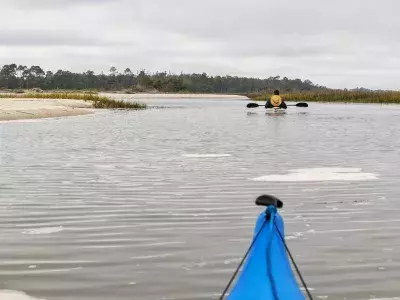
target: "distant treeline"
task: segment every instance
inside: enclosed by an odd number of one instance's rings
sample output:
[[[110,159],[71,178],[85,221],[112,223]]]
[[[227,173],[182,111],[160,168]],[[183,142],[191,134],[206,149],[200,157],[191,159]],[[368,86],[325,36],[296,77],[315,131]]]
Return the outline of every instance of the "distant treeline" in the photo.
[[[168,92],[177,93],[181,92],[198,93],[244,93],[271,92],[276,89],[286,92],[309,91],[320,91],[328,89],[314,84],[309,80],[293,79],[277,76],[264,79],[232,76],[209,76],[205,73],[199,74],[172,74],[165,72],[149,73],[143,70],[133,73],[130,68],[126,68],[121,74],[115,67],[111,67],[108,74],[96,74],[90,70],[83,73],[75,73],[64,70],[59,70],[55,73],[43,70],[40,66],[33,66],[29,67],[15,64],[3,65],[0,72],[0,89],[26,89],[39,88],[45,90],[87,90],[108,91],[147,92],[151,91],[158,92]]]

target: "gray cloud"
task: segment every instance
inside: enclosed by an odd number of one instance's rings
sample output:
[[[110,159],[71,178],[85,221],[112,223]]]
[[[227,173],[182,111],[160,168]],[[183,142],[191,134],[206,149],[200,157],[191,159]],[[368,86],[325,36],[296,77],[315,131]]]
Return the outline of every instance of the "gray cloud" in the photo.
[[[220,74],[266,77],[278,75],[294,78],[309,79],[318,84],[334,87],[354,87],[387,88],[400,89],[396,79],[400,74],[400,20],[396,17],[400,7],[398,0],[341,0],[331,1],[309,0],[297,1],[249,0],[245,1],[215,0],[192,1],[186,0],[37,0],[0,0],[3,16],[0,21],[0,63],[40,64],[47,69],[67,68],[79,72],[90,68],[96,71],[107,70],[112,64],[121,69],[128,67],[135,69],[144,68],[151,71],[164,70],[176,72],[206,72],[213,75]]]
[[[109,40],[108,42],[105,38],[80,34],[69,30],[49,30],[45,31],[41,30],[0,30],[0,45],[15,46],[58,46],[56,47],[65,46],[100,46],[105,47],[126,46],[133,45],[128,41],[115,41]]]
[[[10,6],[14,6],[20,9],[33,10],[45,10],[59,8],[64,8],[73,6],[92,5],[99,5],[107,3],[119,1],[117,0],[33,0],[35,1],[27,0],[17,0],[19,1],[11,0],[2,0]]]

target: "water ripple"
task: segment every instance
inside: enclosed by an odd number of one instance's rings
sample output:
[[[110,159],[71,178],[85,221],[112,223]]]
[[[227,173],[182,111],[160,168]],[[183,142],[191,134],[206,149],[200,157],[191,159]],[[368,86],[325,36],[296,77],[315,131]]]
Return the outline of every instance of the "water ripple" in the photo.
[[[282,211],[288,243],[316,299],[396,299],[400,293],[397,287],[399,260],[395,253],[400,248],[398,186],[399,169],[395,163],[398,159],[399,139],[380,130],[389,126],[394,133],[399,129],[395,110],[379,110],[380,106],[312,104],[305,115],[297,108],[278,118],[260,112],[248,115],[241,101],[211,100],[191,102],[181,99],[175,103],[187,109],[174,108],[136,112],[116,111],[76,118],[49,119],[32,123],[0,123],[0,168],[0,233],[2,240],[0,251],[0,299],[45,299],[49,300],[86,299],[217,299],[250,243],[256,218],[261,209],[254,205],[255,198],[263,193],[274,194],[285,202]]]

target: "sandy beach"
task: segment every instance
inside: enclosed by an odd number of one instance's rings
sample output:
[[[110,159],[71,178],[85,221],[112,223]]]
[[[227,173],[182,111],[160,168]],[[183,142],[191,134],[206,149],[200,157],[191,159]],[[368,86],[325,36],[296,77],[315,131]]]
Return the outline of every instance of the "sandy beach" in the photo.
[[[48,118],[53,117],[72,116],[89,114],[93,113],[94,110],[91,103],[80,100],[43,99],[19,98],[6,98],[4,99],[0,99],[0,121],[28,119]]]

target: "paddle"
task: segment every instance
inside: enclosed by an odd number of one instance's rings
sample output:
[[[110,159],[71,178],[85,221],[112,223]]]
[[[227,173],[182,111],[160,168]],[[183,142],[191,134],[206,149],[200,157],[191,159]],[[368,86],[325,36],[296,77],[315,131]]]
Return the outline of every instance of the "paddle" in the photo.
[[[263,106],[264,108],[265,104],[259,105],[261,104],[253,103],[248,103],[247,106],[247,108],[251,108]],[[306,103],[298,103],[296,104],[287,104],[287,106],[306,107],[308,107],[308,104]]]

